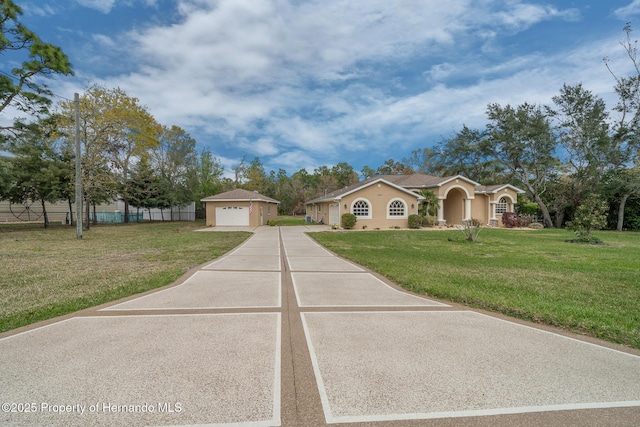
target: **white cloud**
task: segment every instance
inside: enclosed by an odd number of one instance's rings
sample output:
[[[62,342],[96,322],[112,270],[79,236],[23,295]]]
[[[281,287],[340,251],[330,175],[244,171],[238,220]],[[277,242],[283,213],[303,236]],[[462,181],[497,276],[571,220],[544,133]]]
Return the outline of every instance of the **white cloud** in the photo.
[[[277,162],[271,163],[266,163],[265,166],[268,166],[272,170],[277,170],[281,167],[291,173],[295,172],[301,169],[305,169],[310,172],[311,172],[321,164],[316,157],[310,156],[309,153],[299,150],[288,150],[277,157]]]
[[[76,2],[82,6],[93,9],[105,14],[109,14],[113,9],[116,5],[116,0],[76,0]],[[130,7],[134,6],[138,2],[143,3],[145,6],[154,8],[158,6],[158,0],[118,0],[119,4]]]
[[[115,4],[116,0],[76,0],[80,5],[89,8],[97,10],[102,13],[106,14],[110,13]]]
[[[101,48],[109,49],[113,49],[117,48],[117,46],[116,41],[112,38],[106,35],[102,34],[95,34],[93,35],[92,36],[93,40],[99,44]]]
[[[438,64],[431,67],[425,74],[429,80],[435,82],[440,81],[449,77],[457,71],[457,67],[450,63],[445,62],[445,63]]]
[[[371,137],[368,141],[368,150],[384,150],[391,144],[406,144],[408,139],[418,140],[423,139],[423,143],[436,142],[442,136],[447,136],[458,130],[465,124],[471,127],[483,128],[486,123],[485,111],[488,103],[493,103],[517,105],[526,102],[549,105],[564,83],[571,84],[583,82],[585,87],[604,97],[612,107],[615,100],[611,95],[614,82],[608,75],[600,59],[603,53],[617,42],[613,39],[603,42],[584,46],[569,55],[563,53],[553,56],[529,55],[498,66],[494,69],[478,70],[477,75],[488,75],[471,85],[457,86],[438,84],[422,92],[403,97],[387,97],[352,110],[349,114],[322,128],[335,131],[334,136],[349,140],[353,135],[364,134]],[[628,66],[622,62],[620,71],[628,71]],[[424,141],[424,137],[431,137],[432,141]],[[392,154],[399,158],[396,150]],[[470,64],[471,69],[476,64]]]
[[[131,34],[143,60],[162,68],[177,64],[188,67],[197,64],[199,71],[219,80],[219,84],[235,85],[249,80],[254,84],[279,83],[288,79],[305,78],[316,78],[322,81],[347,80],[361,76],[354,68],[357,63],[389,57],[406,57],[419,48],[431,49],[443,44],[450,45],[454,39],[454,32],[463,30],[457,18],[464,10],[465,1],[455,0],[444,5],[435,1],[427,4],[429,13],[415,13],[415,9],[425,9],[425,3],[420,1],[403,2],[391,7],[387,1],[371,1],[364,3],[318,1],[294,5],[278,0],[225,0],[214,3],[194,0],[182,0],[178,8],[182,16],[182,21],[171,26],[145,29]]]
[[[620,19],[625,20],[629,18],[634,15],[640,14],[640,0],[633,0],[631,3],[624,7],[619,8],[614,11],[614,15]]]
[[[55,8],[50,5],[38,5],[31,3],[26,3],[20,5],[24,14],[27,15],[43,16],[41,17],[51,16],[55,15],[57,12]]]
[[[594,58],[594,45],[549,56],[529,53],[502,57],[501,35],[511,35],[543,21],[579,19],[576,9],[561,10],[549,5],[519,1],[423,0],[354,2],[347,0],[312,0],[301,2],[282,0],[178,0],[176,8],[178,19],[170,25],[140,27],[124,35],[94,35],[95,41],[114,54],[114,61],[128,61],[137,66],[129,73],[106,78],[105,85],[118,86],[142,101],[160,122],[209,136],[215,153],[234,150],[234,155],[223,156],[226,168],[238,161],[238,152],[261,158],[265,164],[297,169],[348,160],[342,157],[392,149],[389,145],[436,142],[438,136],[450,134],[464,124],[483,127],[487,102],[518,104],[525,101],[548,103],[564,82],[577,83],[576,79],[603,87],[601,72],[607,78],[599,57]],[[618,47],[617,40],[606,40],[607,46]],[[397,159],[410,153],[397,153],[390,153]]]
[[[546,20],[558,18],[569,21],[575,21],[580,19],[580,12],[576,9],[571,9],[561,10],[549,5],[543,5],[528,3],[523,3],[518,0],[511,0],[506,2],[506,10],[502,10],[494,14],[494,16],[497,22],[510,28],[520,30],[529,28],[533,25]]]
[[[277,145],[273,139],[269,137],[263,137],[256,140],[250,140],[244,137],[239,139],[238,146],[243,149],[244,149],[258,157],[268,156],[272,156],[278,154],[279,152]]]
[[[308,152],[326,152],[331,150],[331,146],[334,142],[332,138],[326,123],[320,123],[309,120],[304,120],[297,116],[292,117],[280,118],[272,118],[268,130],[270,133],[296,147]]]

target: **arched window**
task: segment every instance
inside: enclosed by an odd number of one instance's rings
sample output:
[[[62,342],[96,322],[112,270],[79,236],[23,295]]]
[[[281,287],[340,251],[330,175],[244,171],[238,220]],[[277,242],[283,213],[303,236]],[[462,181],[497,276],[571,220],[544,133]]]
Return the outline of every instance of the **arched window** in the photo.
[[[389,217],[401,217],[405,216],[406,209],[405,204],[402,200],[393,200],[389,205],[388,209],[388,213]]]
[[[506,197],[502,197],[496,205],[496,214],[502,214],[508,211],[507,209],[508,207],[508,200]]]
[[[352,208],[352,212],[355,216],[360,217],[369,217],[370,215],[370,208],[369,203],[365,200],[360,199],[360,200],[355,201]]]

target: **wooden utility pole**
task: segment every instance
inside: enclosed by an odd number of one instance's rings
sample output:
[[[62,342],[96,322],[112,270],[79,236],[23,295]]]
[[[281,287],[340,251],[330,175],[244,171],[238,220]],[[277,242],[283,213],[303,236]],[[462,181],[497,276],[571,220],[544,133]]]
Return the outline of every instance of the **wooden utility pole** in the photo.
[[[75,161],[76,159],[75,170],[76,175],[75,184],[76,224],[76,233],[78,241],[82,239],[82,177],[81,151],[80,134],[79,100],[79,93],[74,93],[75,117],[76,132],[75,149]]]

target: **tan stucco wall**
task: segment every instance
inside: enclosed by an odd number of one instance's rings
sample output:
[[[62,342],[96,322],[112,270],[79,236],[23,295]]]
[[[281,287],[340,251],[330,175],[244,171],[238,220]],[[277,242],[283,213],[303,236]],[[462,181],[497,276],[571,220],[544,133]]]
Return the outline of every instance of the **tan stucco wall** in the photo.
[[[502,227],[502,214],[496,214],[492,217],[494,210],[494,206],[502,197],[506,197],[508,201],[507,206],[507,212],[514,212],[515,206],[518,200],[518,193],[514,190],[510,188],[507,188],[496,194],[477,194],[471,205],[471,217],[478,220],[485,225],[490,224],[492,219],[493,219],[496,226]]]
[[[277,220],[277,205],[273,203],[269,203],[261,201],[253,201],[253,210],[249,218],[249,222],[251,227],[266,225],[269,220]],[[249,208],[249,201],[206,201],[206,222],[207,226],[216,226],[216,217],[215,213],[216,207],[220,207],[224,206],[231,207],[235,206]]]
[[[485,225],[489,224],[489,202],[490,198],[484,194],[476,194],[475,198],[472,202],[471,214],[471,218],[479,220],[481,224]]]
[[[499,201],[503,196],[508,200],[507,207],[507,212],[514,212],[514,207],[517,202],[517,192],[510,188],[506,188],[495,194],[490,194],[491,198],[490,202],[492,204],[491,208],[491,212],[494,212],[494,204],[499,202]],[[503,226],[502,219],[502,214],[495,214],[495,218],[497,221],[498,226]]]
[[[349,195],[343,196],[339,202],[339,222],[343,213],[352,213],[353,203],[360,199],[364,199],[368,201],[370,208],[370,218],[358,217],[355,227],[355,229],[362,229],[365,225],[367,229],[387,229],[395,227],[408,228],[408,215],[418,214],[418,195],[414,196],[382,182],[376,183]],[[325,223],[329,224],[329,206],[337,204],[334,202],[327,202],[315,205],[308,205],[307,216],[311,216],[314,221],[324,220]],[[406,214],[401,217],[388,217],[388,209],[390,202],[396,199],[404,201],[406,208]]]
[[[472,218],[477,209],[478,214],[482,208],[481,206],[484,201],[476,199],[475,192],[475,186],[464,179],[456,178],[443,185],[426,188],[410,188],[414,191],[419,192],[422,190],[428,190],[434,193],[443,203],[443,217],[447,225],[461,224],[466,215],[465,206],[465,199],[470,200],[470,214]]]
[[[322,222],[329,225],[329,203],[320,203],[312,206],[312,212],[307,212],[307,216],[308,215],[312,216],[313,221],[318,222]]]
[[[455,179],[439,187],[428,188],[432,191],[439,197],[447,196],[448,198],[448,193],[454,189],[457,189],[463,193],[465,198],[468,196],[471,198],[474,198],[475,187],[470,183],[465,180],[461,179]]]
[[[456,179],[440,187],[436,186],[427,189],[443,200],[444,208],[444,219],[448,225],[460,224],[465,217],[465,213],[464,200],[468,198],[471,204],[470,209],[470,217],[478,220],[485,225],[489,224],[492,219],[497,226],[502,226],[501,214],[493,215],[493,207],[502,197],[507,196],[509,203],[507,209],[509,211],[514,211],[514,206],[517,201],[517,192],[510,188],[503,189],[498,194],[475,194],[475,187],[470,183],[462,179]],[[411,190],[418,192],[423,189],[417,188]]]
[[[495,214],[495,205],[501,198],[506,196],[509,201],[507,211],[514,211],[514,206],[517,201],[517,192],[509,187],[496,194],[490,193],[489,194],[475,193],[475,186],[463,179],[455,179],[439,187],[435,186],[427,189],[431,191],[443,201],[443,217],[447,225],[461,224],[467,217],[479,220],[484,225],[492,224],[502,227],[501,214]],[[418,203],[416,198],[385,183],[377,183],[344,197],[339,201],[339,219],[344,212],[351,212],[353,204],[358,198],[363,198],[369,201],[373,209],[370,219],[359,217],[355,227],[360,230],[364,224],[369,229],[377,228],[387,229],[397,225],[403,228],[408,227],[408,218],[387,218],[388,202],[396,197],[402,199],[406,202],[408,209],[407,215],[418,214]],[[325,224],[329,224],[329,206],[336,202],[328,202],[314,205],[307,205],[307,211],[306,215],[311,217],[313,221],[323,220]],[[410,188],[417,193],[424,188]],[[465,208],[465,203],[468,199],[469,208]],[[414,208],[410,208],[413,203]]]

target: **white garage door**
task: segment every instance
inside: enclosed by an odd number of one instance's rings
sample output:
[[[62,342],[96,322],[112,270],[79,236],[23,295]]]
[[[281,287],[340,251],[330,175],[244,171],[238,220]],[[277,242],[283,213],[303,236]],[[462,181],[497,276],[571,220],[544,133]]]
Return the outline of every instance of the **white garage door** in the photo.
[[[216,207],[216,226],[249,226],[249,211],[248,207],[240,207],[234,206],[232,207]]]

